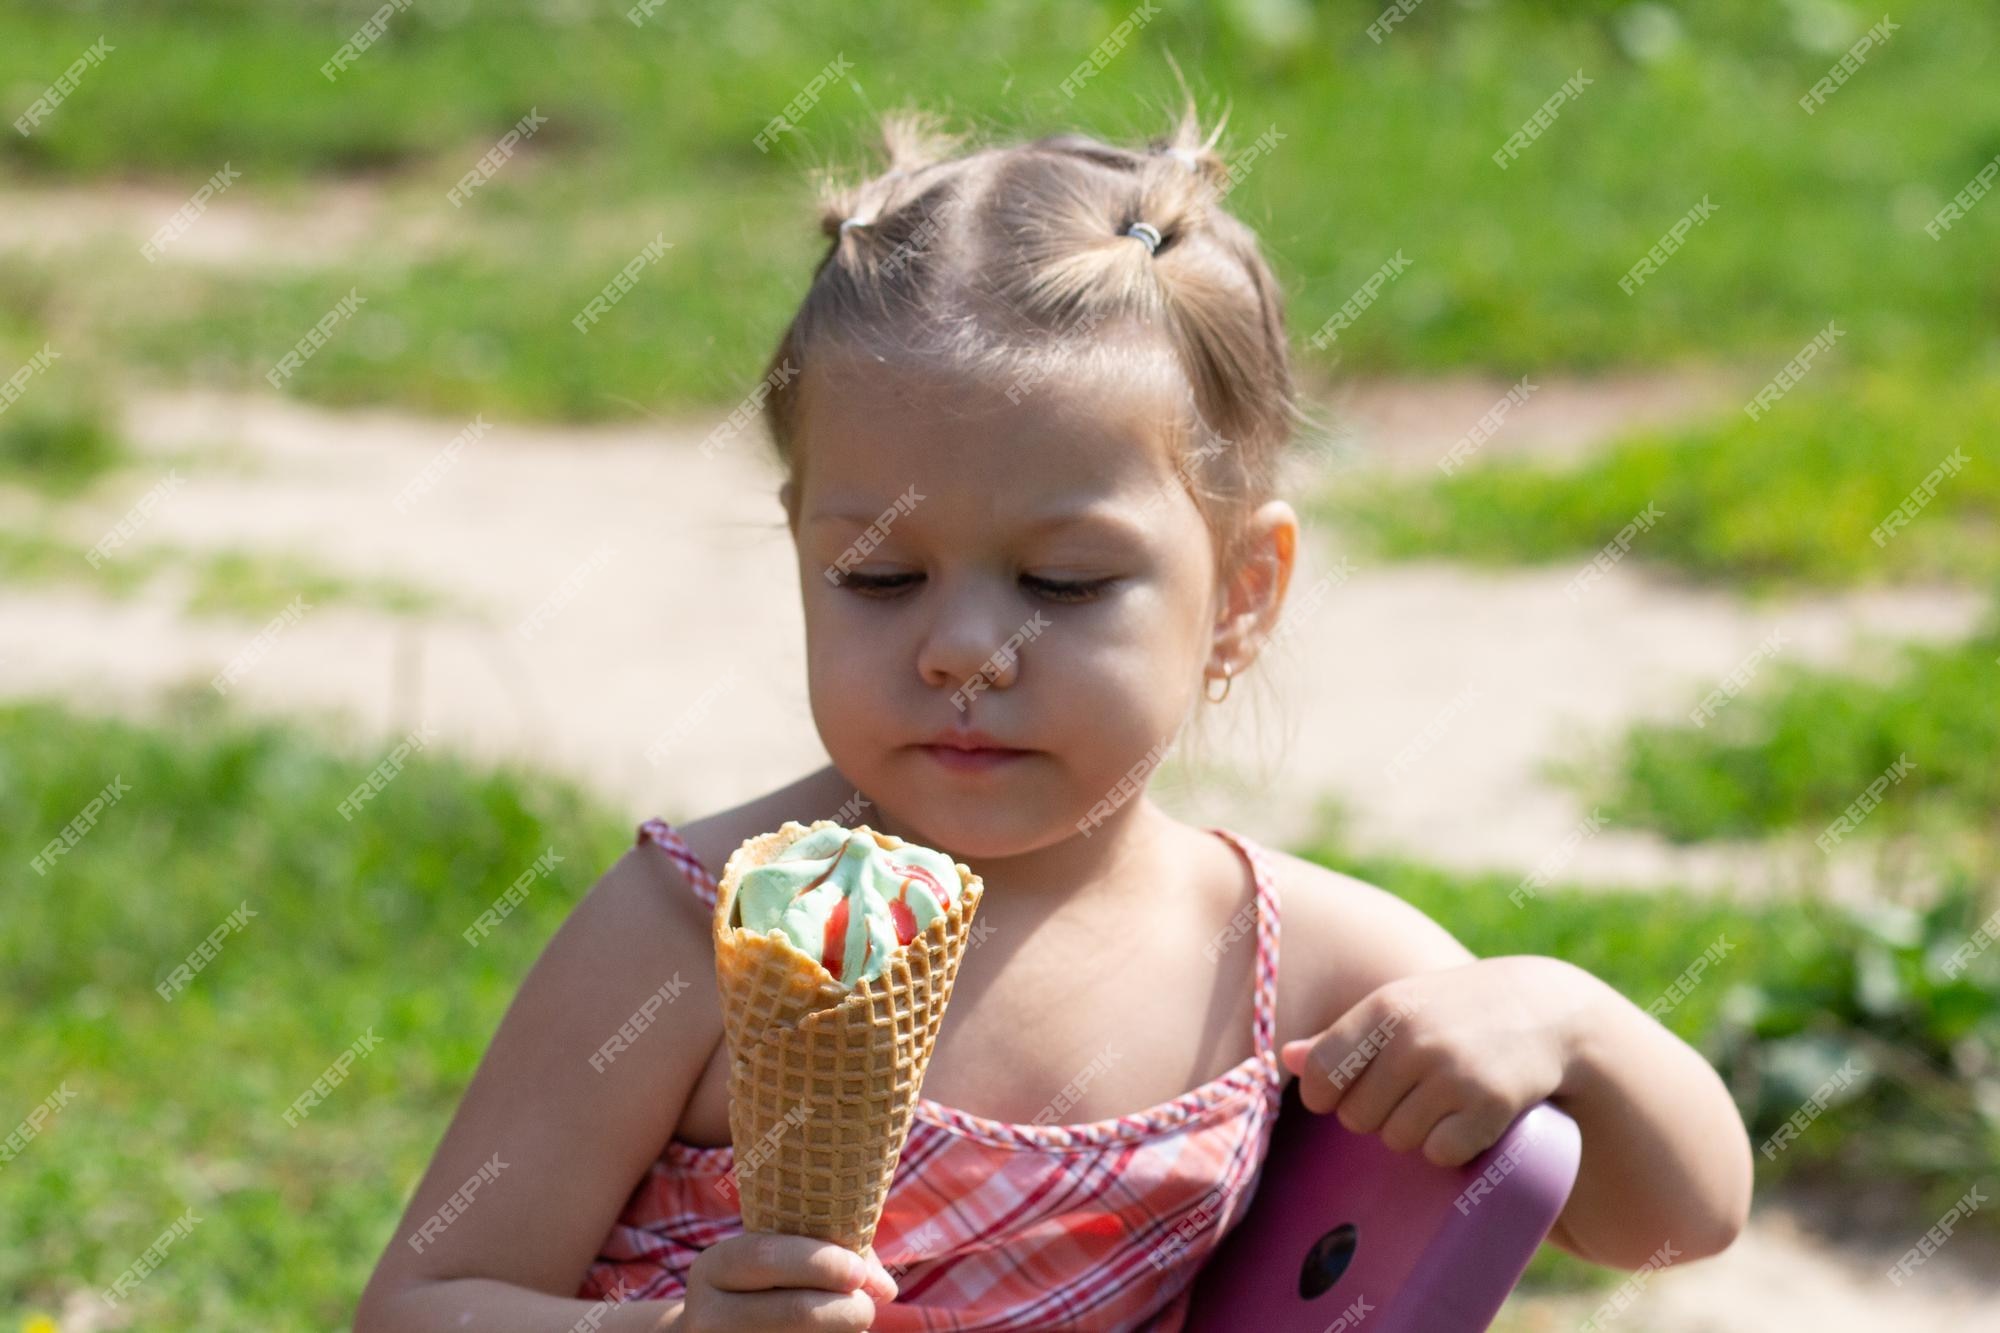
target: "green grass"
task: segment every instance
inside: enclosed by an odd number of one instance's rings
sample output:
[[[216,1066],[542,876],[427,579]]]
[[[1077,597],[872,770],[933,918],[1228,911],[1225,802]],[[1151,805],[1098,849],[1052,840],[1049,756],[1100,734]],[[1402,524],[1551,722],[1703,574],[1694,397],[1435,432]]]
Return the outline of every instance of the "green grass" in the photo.
[[[1493,370],[1504,374],[1727,361],[1776,368],[1831,317],[1851,331],[1841,355],[1975,365],[1995,346],[2000,208],[1979,208],[1936,241],[1922,227],[2000,148],[2000,90],[1978,63],[2000,38],[2000,14],[1934,0],[1897,14],[1901,29],[1813,116],[1795,104],[1869,21],[1809,3],[1750,8],[1704,0],[1667,10],[1670,41],[1643,40],[1629,5],[1426,4],[1378,45],[1365,34],[1380,5],[1289,3],[1163,11],[1072,100],[1061,83],[1132,8],[1003,1],[948,10],[903,1],[861,10],[742,10],[703,0],[664,7],[635,28],[619,6],[483,5],[447,19],[420,6],[403,13],[336,83],[316,72],[373,6],[132,3],[112,18],[8,2],[0,87],[38,90],[106,30],[116,49],[32,135],[0,137],[0,171],[28,180],[151,175],[190,192],[226,161],[243,173],[230,203],[285,197],[330,174],[366,172],[392,194],[398,215],[443,219],[444,250],[423,257],[372,244],[300,271],[226,275],[140,260],[135,245],[48,261],[56,302],[0,271],[0,319],[69,327],[127,361],[177,377],[262,385],[262,373],[350,286],[368,295],[367,319],[339,334],[285,390],[329,403],[390,400],[436,410],[579,418],[736,403],[753,379],[825,245],[809,212],[804,176],[816,163],[860,163],[871,110],[914,101],[996,136],[1079,128],[1134,141],[1160,129],[1176,89],[1162,53],[1176,55],[1209,110],[1232,104],[1231,155],[1274,125],[1285,137],[1243,177],[1229,204],[1261,231],[1285,286],[1295,347],[1310,372]],[[663,228],[676,247],[587,338],[567,320],[644,241]],[[531,106],[550,122],[460,210],[443,193]],[[1703,196],[1719,210],[1631,297],[1617,279]],[[1307,339],[1396,251],[1412,263],[1326,352]],[[1594,80],[1503,173],[1490,156],[1579,67]],[[752,138],[837,54],[854,64],[768,155]]]
[[[1590,891],[1571,884],[1544,890],[1520,909],[1508,897],[1517,886],[1513,875],[1459,876],[1396,858],[1358,857],[1324,844],[1299,853],[1388,889],[1436,918],[1479,955],[1530,953],[1563,957],[1602,978],[1642,1009],[1650,1006],[1711,944],[1727,943],[1720,956],[1661,1020],[1721,1071],[1751,1132],[1760,1197],[1777,1184],[1827,1188],[1846,1198],[1862,1195],[1913,1235],[1929,1225],[1981,1172],[2000,1168],[2000,949],[1986,949],[1953,977],[1945,971],[1951,957],[2000,904],[2000,873],[1957,868],[1934,905],[1921,912],[1881,904],[1859,913],[1817,901],[1749,907],[1676,892]],[[1766,1157],[1760,1147],[1850,1058],[1863,1073],[1795,1140]],[[1975,1215],[1973,1224],[1992,1233],[1994,1217]]]
[[[1898,771],[1854,835],[1839,833],[1838,842],[1912,833],[1939,847],[1965,834],[1993,840],[2000,795],[2000,597],[1980,631],[1960,643],[1900,645],[1883,671],[1812,668],[1780,660],[1699,729],[1689,724],[1639,724],[1596,756],[1562,766],[1612,822],[1655,829],[1675,841],[1761,836],[1793,829],[1816,838],[1881,776],[1906,759],[1913,768]]]
[[[1581,568],[1650,505],[1658,516],[1630,538],[1629,560],[1763,592],[1785,586],[1866,584],[1926,578],[1977,580],[2000,576],[2000,470],[1989,443],[2000,420],[2000,374],[1953,378],[1911,370],[1844,371],[1824,362],[1757,421],[1738,409],[1699,424],[1638,433],[1565,470],[1516,460],[1482,463],[1420,480],[1346,485],[1324,504],[1327,514],[1386,557],[1441,555],[1488,564],[1563,562]],[[1876,541],[1879,526],[1955,451],[1961,451],[1915,518]]]
[[[14,868],[0,928],[0,1029],[8,1033],[0,1102],[22,1116],[66,1083],[74,1099],[0,1174],[0,1311],[55,1311],[75,1286],[103,1290],[188,1206],[202,1220],[125,1304],[136,1327],[319,1328],[341,1326],[524,969],[582,891],[623,850],[630,830],[563,784],[421,753],[350,823],[336,807],[392,746],[335,746],[299,727],[246,724],[223,713],[207,690],[196,686],[159,728],[82,717],[40,702],[0,707],[0,861]],[[459,933],[550,846],[564,860],[476,950]],[[130,789],[44,877],[28,870],[30,859],[115,777]],[[372,1029],[380,1044],[294,1129],[282,1113],[334,1058]],[[244,902],[256,913],[169,1004],[153,988]]]

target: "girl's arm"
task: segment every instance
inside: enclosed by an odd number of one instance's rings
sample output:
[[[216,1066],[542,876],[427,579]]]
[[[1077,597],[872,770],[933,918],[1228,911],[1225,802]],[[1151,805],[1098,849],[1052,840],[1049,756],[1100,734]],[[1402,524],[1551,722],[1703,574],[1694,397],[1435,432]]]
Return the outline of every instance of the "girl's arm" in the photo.
[[[361,1298],[354,1323],[358,1333],[474,1328],[490,1333],[566,1331],[597,1305],[570,1296],[631,1190],[671,1133],[722,1031],[708,948],[709,916],[666,857],[642,845],[628,850],[604,875],[551,939],[510,1006]],[[587,1327],[634,1332],[674,1328],[681,1303],[653,1301],[611,1306]],[[603,1049],[651,997],[672,995],[622,1051]]]
[[[1546,958],[1495,959],[1494,963],[1516,962],[1569,973],[1566,984],[1578,995],[1572,1053],[1552,1100],[1578,1122],[1584,1141],[1578,1181],[1557,1224],[1556,1241],[1582,1258],[1631,1270],[1716,1254],[1732,1243],[1747,1221],[1752,1191],[1753,1155],[1746,1129],[1723,1080],[1696,1051],[1602,980],[1568,963]]]
[[[1494,1144],[1523,1109],[1548,1098],[1578,1121],[1584,1146],[1577,1181],[1549,1239],[1590,1262],[1632,1269],[1704,1257],[1728,1247],[1747,1220],[1753,1175],[1749,1137],[1724,1083],[1700,1055],[1603,981],[1571,963],[1543,956],[1475,957],[1436,922],[1385,891],[1346,876],[1310,877],[1288,892],[1287,923],[1302,918],[1322,944],[1331,1024],[1318,1034],[1287,1043],[1280,1057],[1301,1079],[1300,1098],[1312,1112],[1337,1113],[1348,1130],[1379,1134],[1388,1147],[1460,1166]]]

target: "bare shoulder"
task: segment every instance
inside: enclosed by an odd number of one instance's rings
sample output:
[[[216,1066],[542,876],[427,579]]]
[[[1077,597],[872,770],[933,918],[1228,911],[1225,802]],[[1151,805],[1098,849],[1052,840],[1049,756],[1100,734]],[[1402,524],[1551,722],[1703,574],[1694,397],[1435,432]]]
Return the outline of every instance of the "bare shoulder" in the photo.
[[[1476,957],[1443,926],[1396,894],[1356,877],[1290,853],[1265,848],[1281,909],[1281,1008],[1286,1000],[1300,1027],[1288,1027],[1287,1036],[1309,1035],[1322,1030],[1377,987],[1408,974],[1462,965]]]

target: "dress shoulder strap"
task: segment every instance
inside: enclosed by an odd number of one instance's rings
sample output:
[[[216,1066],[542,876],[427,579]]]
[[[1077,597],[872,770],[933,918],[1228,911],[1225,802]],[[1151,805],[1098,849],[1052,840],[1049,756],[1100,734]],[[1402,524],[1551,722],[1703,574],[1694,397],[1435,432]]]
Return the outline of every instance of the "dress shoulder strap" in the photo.
[[[1254,916],[1256,947],[1253,1010],[1253,1049],[1260,1056],[1268,1052],[1273,1063],[1278,1062],[1275,1040],[1280,908],[1274,873],[1262,848],[1253,840],[1221,827],[1210,829],[1236,848],[1250,866],[1255,887],[1251,912]],[[1240,911],[1219,940],[1225,948],[1251,926]]]
[[[660,847],[680,866],[688,883],[700,900],[713,911],[718,891],[718,885],[678,831],[664,820],[653,817],[639,824],[634,846],[639,846],[651,841]]]

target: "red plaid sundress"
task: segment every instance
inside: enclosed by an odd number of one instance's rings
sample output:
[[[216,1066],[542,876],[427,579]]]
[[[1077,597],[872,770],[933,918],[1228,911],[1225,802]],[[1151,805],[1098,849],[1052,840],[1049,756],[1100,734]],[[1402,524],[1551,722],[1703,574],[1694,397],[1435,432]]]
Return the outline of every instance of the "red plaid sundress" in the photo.
[[[1074,1329],[1121,1333],[1174,1333],[1182,1327],[1190,1284],[1219,1242],[1240,1220],[1255,1190],[1287,1075],[1277,1059],[1274,1037],[1279,912],[1273,880],[1260,846],[1226,829],[1212,828],[1245,857],[1254,881],[1256,950],[1253,1055],[1217,1079],[1150,1109],[1096,1122],[1060,1125],[1002,1123],[920,1099],[875,1238],[875,1251],[898,1281],[899,1298],[877,1310],[876,1333]],[[743,1231],[732,1193],[719,1182],[733,1162],[731,1146],[699,1147],[673,1138],[637,1185],[576,1294],[585,1300],[681,1298],[688,1269],[702,1248]],[[653,841],[675,859],[702,900],[713,908],[717,885],[672,826],[657,818],[639,825],[637,844]]]

